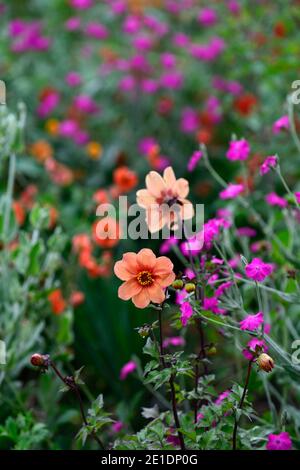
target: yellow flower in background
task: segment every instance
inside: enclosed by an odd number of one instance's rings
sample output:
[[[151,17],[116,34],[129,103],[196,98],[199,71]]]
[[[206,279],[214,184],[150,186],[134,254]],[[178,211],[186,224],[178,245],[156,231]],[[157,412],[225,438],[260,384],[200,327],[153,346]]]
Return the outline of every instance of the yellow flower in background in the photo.
[[[86,147],[86,151],[90,159],[97,160],[101,158],[103,151],[103,149],[100,143],[94,141],[90,141],[87,145]]]

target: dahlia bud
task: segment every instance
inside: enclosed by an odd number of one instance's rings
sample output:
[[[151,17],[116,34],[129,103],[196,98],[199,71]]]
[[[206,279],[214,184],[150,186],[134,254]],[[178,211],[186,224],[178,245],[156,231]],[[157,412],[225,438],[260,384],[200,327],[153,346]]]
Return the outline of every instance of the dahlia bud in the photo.
[[[264,353],[261,353],[257,359],[257,363],[260,369],[263,370],[268,373],[269,372],[271,372],[274,367],[274,361],[268,354]]]
[[[196,287],[195,284],[190,282],[189,284],[188,282],[185,286],[185,288],[186,292],[190,293],[195,291]]]
[[[31,358],[31,363],[33,366],[40,367],[48,367],[49,363],[49,355],[43,355],[36,353],[37,354],[33,354]]]
[[[178,290],[182,289],[184,284],[182,280],[183,279],[177,279],[172,283],[172,287],[177,290]]]

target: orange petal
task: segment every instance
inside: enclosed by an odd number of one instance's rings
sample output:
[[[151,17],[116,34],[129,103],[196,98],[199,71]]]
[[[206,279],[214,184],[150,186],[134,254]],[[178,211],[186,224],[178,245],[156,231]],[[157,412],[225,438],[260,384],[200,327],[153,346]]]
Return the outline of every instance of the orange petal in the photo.
[[[149,295],[151,301],[155,303],[162,303],[165,299],[165,293],[164,291],[158,283],[154,283],[152,286],[148,287],[148,291]]]
[[[173,264],[169,258],[165,256],[161,256],[156,259],[156,263],[154,269],[153,268],[153,273],[158,276],[165,275],[167,275],[171,273],[173,269]]]
[[[136,274],[137,270],[137,254],[133,252],[128,252],[124,254],[123,255],[123,260],[126,265],[127,270],[134,274]]]
[[[126,262],[125,264],[123,260],[119,261],[117,261],[114,266],[114,272],[117,277],[123,281],[127,281],[133,277],[134,276],[127,268]]]
[[[161,230],[165,223],[163,217],[162,212],[153,208],[152,209],[148,209],[146,215],[146,221],[148,228],[151,233],[155,233]]]
[[[189,192],[189,184],[187,180],[183,178],[181,178],[176,181],[176,185],[174,189],[175,189],[177,193],[179,198],[186,198]]]
[[[150,171],[146,177],[146,186],[150,193],[156,198],[161,196],[162,191],[166,191],[166,186],[164,181],[162,177],[156,172],[154,171]]]
[[[176,276],[175,277],[175,273],[171,273],[166,276],[160,277],[155,281],[163,288],[165,288],[171,285],[174,281]]]
[[[140,267],[143,268],[152,270],[156,264],[156,257],[152,250],[150,249],[145,248],[141,250],[140,250],[138,254],[137,255],[137,260],[139,264]]]
[[[166,185],[174,191],[176,184],[176,178],[173,170],[172,167],[167,167],[164,171],[163,175]]]
[[[183,204],[181,208],[181,216],[183,220],[191,219],[194,215],[194,209],[193,205],[190,201],[186,200],[182,200]]]
[[[136,295],[132,298],[132,300],[134,304],[137,308],[144,308],[148,306],[150,302],[149,294],[147,288],[142,288],[142,290]]]
[[[148,207],[156,203],[155,197],[152,195],[150,193],[147,189],[144,189],[137,191],[136,196],[137,204],[141,207],[146,209]]]
[[[135,280],[137,279],[132,279],[130,280],[125,282],[119,287],[118,292],[118,296],[123,300],[128,300],[134,296],[138,295],[142,289],[142,286]]]

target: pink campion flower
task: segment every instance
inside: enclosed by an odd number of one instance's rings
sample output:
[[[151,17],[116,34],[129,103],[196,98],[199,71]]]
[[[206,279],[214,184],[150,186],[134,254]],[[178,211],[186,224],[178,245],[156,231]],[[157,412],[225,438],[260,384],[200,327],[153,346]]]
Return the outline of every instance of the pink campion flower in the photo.
[[[60,95],[56,90],[52,89],[51,90],[47,90],[47,92],[43,94],[42,99],[41,97],[40,103],[37,110],[38,115],[42,118],[44,118],[51,114],[58,105],[60,101]]]
[[[88,114],[92,114],[98,111],[100,109],[99,108],[92,98],[87,95],[79,95],[75,97],[74,101],[74,105],[76,109],[80,111]]]
[[[120,15],[125,13],[126,11],[127,5],[125,0],[114,0],[114,1],[110,3],[110,7],[113,13],[117,14],[115,15]]]
[[[190,42],[190,38],[185,34],[180,32],[175,34],[174,35],[172,39],[173,45],[176,47],[184,48],[188,46]]]
[[[131,75],[127,75],[121,78],[118,86],[121,91],[126,92],[133,91],[136,87],[136,82],[135,78]]]
[[[122,367],[120,373],[120,380],[125,380],[129,374],[133,373],[137,368],[137,363],[136,365],[135,361],[131,360]]]
[[[254,237],[257,235],[257,231],[251,227],[241,227],[237,229],[237,235],[240,237],[247,237],[249,238]]]
[[[121,432],[124,427],[124,423],[121,421],[117,421],[113,423],[111,427],[112,432],[116,434]]]
[[[172,236],[168,239],[163,241],[161,245],[159,250],[160,254],[165,254],[171,251],[171,250],[173,246],[178,244],[178,240],[176,237]]]
[[[300,204],[300,192],[295,192],[295,196],[298,204]]]
[[[284,115],[277,120],[275,122],[273,125],[272,130],[274,134],[278,134],[279,133],[283,130],[285,130],[289,129],[290,125],[289,117],[288,115]]]
[[[180,307],[181,315],[180,319],[182,324],[182,326],[186,326],[189,319],[193,314],[193,310],[192,307],[189,302],[183,302]]]
[[[212,218],[205,223],[203,227],[204,245],[204,249],[209,250],[210,250],[213,244],[213,241],[217,239],[220,233],[220,229],[224,226],[225,226],[224,221],[224,219],[220,218]]]
[[[73,120],[69,119],[70,120],[65,120],[60,123],[59,126],[59,134],[64,137],[71,138],[75,136],[75,135],[78,131],[79,127],[77,122]]]
[[[246,276],[249,278],[255,280],[253,281],[261,282],[269,276],[273,271],[273,267],[272,265],[268,263],[264,263],[260,258],[254,258],[245,268]]]
[[[150,36],[143,34],[142,34],[133,38],[132,43],[133,47],[138,50],[141,51],[148,51],[152,49],[154,43],[153,38],[150,37]]]
[[[288,201],[283,198],[279,196],[274,192],[270,193],[265,197],[266,202],[271,206],[277,206],[281,208],[286,208],[288,205]]]
[[[160,83],[161,87],[168,89],[177,90],[181,88],[183,84],[184,78],[183,74],[179,71],[174,70],[171,72],[172,71],[163,74],[160,78]]]
[[[184,290],[177,290],[176,293],[175,299],[175,303],[178,305],[182,305],[186,300],[188,296],[188,293]]]
[[[234,15],[239,15],[241,8],[240,4],[239,4],[238,0],[229,0],[227,6],[230,12]]]
[[[269,169],[274,168],[277,166],[278,160],[276,155],[272,155],[274,156],[268,156],[260,167],[260,174],[263,175],[267,174],[271,170]]]
[[[159,83],[155,80],[149,78],[145,78],[147,79],[143,79],[140,83],[141,89],[144,93],[151,94],[156,93],[159,88]]]
[[[182,132],[187,133],[192,133],[196,131],[198,129],[199,125],[199,118],[198,113],[191,108],[186,108],[182,110],[181,118],[181,122],[180,127]]]
[[[102,24],[94,21],[95,22],[90,22],[86,25],[85,30],[85,34],[89,37],[100,40],[105,39],[108,37],[108,31],[106,27]]]
[[[220,393],[216,400],[215,399],[215,404],[218,405],[219,405],[233,392],[230,390],[225,390],[224,392]]]
[[[80,10],[87,9],[93,6],[93,0],[70,0],[70,4],[73,8],[80,9]]]
[[[247,344],[247,348],[243,349],[242,353],[245,358],[250,361],[250,360],[254,359],[255,356],[257,351],[260,351],[266,353],[268,350],[268,348],[264,340],[263,340],[256,338],[252,338]]]
[[[219,193],[219,195],[220,199],[225,200],[229,199],[233,199],[239,196],[245,189],[244,185],[242,184],[237,184],[229,183],[226,189],[225,189]]]
[[[208,298],[207,296],[203,301],[203,309],[209,311],[213,312],[215,314],[224,314],[227,312],[223,309],[219,308],[219,300],[216,296]]]
[[[141,21],[139,17],[136,15],[130,15],[126,17],[122,27],[123,31],[127,34],[133,34],[137,33],[140,29],[142,25],[141,26]]]
[[[184,242],[180,245],[180,248],[182,252],[185,256],[189,256],[190,254],[194,256],[200,253],[203,247],[204,240],[203,236],[203,232],[201,232],[190,238]]]
[[[220,285],[219,286],[215,291],[215,297],[219,297],[223,295],[226,290],[230,288],[233,284],[233,282],[231,281],[227,281]]]
[[[225,48],[225,43],[223,39],[218,37],[214,37],[206,44],[191,44],[189,51],[192,57],[196,59],[208,62],[215,60],[223,51]]]
[[[81,19],[78,17],[70,17],[65,23],[65,29],[69,31],[75,31],[79,30],[81,23]]]
[[[174,54],[167,52],[164,53],[160,55],[160,61],[163,67],[167,69],[173,68],[176,64],[176,58]]]
[[[250,146],[247,140],[243,139],[239,140],[232,140],[230,143],[229,149],[226,154],[227,158],[232,161],[236,161],[238,160],[243,161],[247,159],[250,153]]]
[[[79,73],[72,71],[68,73],[65,78],[66,83],[70,86],[73,87],[77,86],[81,84],[81,77]]]
[[[9,33],[10,37],[16,37],[23,34],[26,30],[27,29],[27,25],[23,20],[16,18],[9,23]]]
[[[163,342],[163,346],[166,347],[172,346],[177,347],[186,345],[185,344],[185,339],[182,337],[178,336],[176,337],[172,337],[166,338]]]
[[[258,312],[257,314],[253,315],[247,315],[245,319],[240,322],[240,329],[242,330],[246,330],[253,331],[257,329],[262,325],[264,321],[264,317],[263,312]]]
[[[286,432],[282,432],[278,434],[270,434],[268,437],[268,441],[266,446],[267,450],[281,450],[285,451],[293,449],[292,448],[292,442],[290,437],[288,433]]]
[[[206,26],[212,26],[217,23],[218,17],[218,16],[215,10],[211,8],[207,7],[201,10],[197,18],[198,21],[201,25]]]
[[[187,167],[188,171],[191,172],[196,168],[197,164],[202,157],[203,155],[201,151],[195,151],[190,158]]]

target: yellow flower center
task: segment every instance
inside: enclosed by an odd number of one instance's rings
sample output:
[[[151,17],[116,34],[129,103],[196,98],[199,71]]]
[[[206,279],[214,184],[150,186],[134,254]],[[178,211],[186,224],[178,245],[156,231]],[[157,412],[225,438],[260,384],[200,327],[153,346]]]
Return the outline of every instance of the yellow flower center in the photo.
[[[142,286],[148,286],[152,285],[154,281],[153,280],[152,273],[148,271],[142,271],[138,273],[137,278],[138,283]]]

